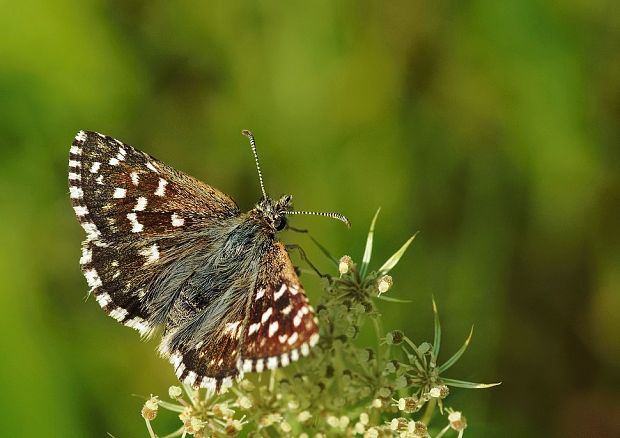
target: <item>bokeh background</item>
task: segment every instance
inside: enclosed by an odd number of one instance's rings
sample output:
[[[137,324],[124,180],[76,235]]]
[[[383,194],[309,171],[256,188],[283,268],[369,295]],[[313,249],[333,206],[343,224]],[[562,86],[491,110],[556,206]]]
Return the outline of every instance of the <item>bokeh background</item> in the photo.
[[[436,297],[443,321],[445,358],[460,345],[473,323],[475,340],[451,376],[474,381],[502,381],[504,385],[488,390],[454,390],[451,402],[469,418],[469,436],[620,436],[620,128],[620,9],[615,1],[583,0],[258,2],[24,0],[1,3],[0,28],[0,414],[2,436],[146,436],[137,395],[164,394],[175,379],[170,366],[153,352],[157,344],[140,342],[136,333],[104,316],[92,299],[85,302],[87,287],[78,266],[82,233],[70,206],[66,178],[69,143],[79,129],[96,130],[117,137],[229,193],[247,210],[260,196],[251,152],[240,129],[251,128],[256,135],[268,189],[274,195],[293,193],[298,209],[336,210],[349,215],[354,228],[320,218],[294,217],[293,224],[307,228],[335,254],[361,258],[367,226],[377,206],[383,207],[376,234],[375,267],[416,230],[421,234],[394,273],[392,296],[413,300],[410,305],[381,304],[388,324],[423,342],[432,336],[431,295]],[[285,240],[301,243],[324,270],[330,266],[304,235],[283,235]],[[318,296],[318,284],[310,277],[304,279],[313,300]],[[162,417],[155,424],[170,431],[175,419]]]

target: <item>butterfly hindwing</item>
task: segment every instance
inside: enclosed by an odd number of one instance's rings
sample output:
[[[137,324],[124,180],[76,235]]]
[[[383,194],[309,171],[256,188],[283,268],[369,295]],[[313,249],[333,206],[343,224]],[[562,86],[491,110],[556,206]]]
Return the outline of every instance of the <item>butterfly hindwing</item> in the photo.
[[[283,244],[275,240],[270,250],[262,258],[251,299],[248,305],[248,316],[244,334],[244,346],[240,366],[243,371],[260,371],[286,365],[298,359],[300,355],[307,355],[311,346],[315,345],[319,337],[319,332],[316,318]]]

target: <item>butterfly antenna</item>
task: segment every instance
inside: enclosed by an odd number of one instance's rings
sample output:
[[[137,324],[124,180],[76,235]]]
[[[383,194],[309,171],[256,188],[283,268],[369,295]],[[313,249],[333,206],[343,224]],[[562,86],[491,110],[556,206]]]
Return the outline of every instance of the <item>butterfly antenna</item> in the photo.
[[[288,215],[311,215],[327,217],[333,218],[341,221],[346,224],[350,229],[351,223],[345,216],[338,213],[328,212],[320,212],[298,211],[285,211],[284,213]]]
[[[267,199],[266,191],[265,191],[262,174],[260,166],[254,137],[251,131],[247,130],[242,130],[243,135],[249,138],[250,143],[251,147],[255,160],[256,167],[258,172],[259,180],[263,196],[263,199]]]

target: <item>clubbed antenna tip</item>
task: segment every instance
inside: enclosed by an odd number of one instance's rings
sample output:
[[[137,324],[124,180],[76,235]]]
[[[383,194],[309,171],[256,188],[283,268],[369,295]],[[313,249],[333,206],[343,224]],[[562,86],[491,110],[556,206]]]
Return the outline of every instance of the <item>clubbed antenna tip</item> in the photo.
[[[260,167],[259,160],[257,152],[255,140],[253,135],[251,131],[244,129],[241,134],[248,137],[250,142],[251,147],[255,160],[256,167],[258,172],[261,189],[263,195],[263,199],[267,199],[266,191],[265,191],[262,174]]]

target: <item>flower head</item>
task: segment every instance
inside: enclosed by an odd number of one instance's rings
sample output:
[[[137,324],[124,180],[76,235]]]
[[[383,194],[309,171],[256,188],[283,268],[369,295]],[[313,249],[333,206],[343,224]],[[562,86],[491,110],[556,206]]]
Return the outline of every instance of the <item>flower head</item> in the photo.
[[[460,411],[454,411],[449,414],[448,418],[450,423],[450,427],[456,431],[460,431],[464,430],[467,426],[466,418],[464,417]]]
[[[351,257],[347,255],[345,255],[340,259],[338,268],[341,275],[344,275],[348,273],[352,270],[354,265]]]
[[[159,404],[159,400],[157,396],[151,396],[145,403],[142,409],[141,414],[144,419],[150,421],[156,418]]]
[[[387,275],[382,275],[377,281],[377,287],[379,294],[380,295],[387,292],[391,287],[393,284],[393,280],[391,276]]]

